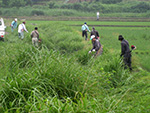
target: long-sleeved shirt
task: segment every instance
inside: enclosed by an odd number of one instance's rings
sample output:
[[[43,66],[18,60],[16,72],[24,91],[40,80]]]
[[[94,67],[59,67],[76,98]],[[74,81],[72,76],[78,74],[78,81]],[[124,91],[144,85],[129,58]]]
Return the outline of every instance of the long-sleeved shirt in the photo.
[[[24,31],[24,29],[27,33],[28,32],[25,25],[23,23],[19,25],[18,29],[18,33],[20,33]]]
[[[82,24],[81,30],[84,31],[86,30],[90,32],[90,31],[87,25],[85,23],[83,26]]]
[[[125,56],[124,57],[128,56],[128,55],[130,52],[129,45],[128,41],[123,39],[121,42],[121,56]]]
[[[31,32],[31,38],[38,38],[39,40],[39,34],[37,30],[35,30]]]
[[[92,42],[93,46],[94,47],[90,50],[93,51],[94,48],[97,52],[100,48],[101,46],[101,45],[98,39],[96,39],[96,40]]]
[[[98,38],[96,37],[99,37],[99,35],[98,31],[92,30],[91,34],[90,35],[90,36],[95,35],[96,40]]]
[[[16,21],[12,21],[11,26],[11,27],[15,29],[17,26],[17,22]]]

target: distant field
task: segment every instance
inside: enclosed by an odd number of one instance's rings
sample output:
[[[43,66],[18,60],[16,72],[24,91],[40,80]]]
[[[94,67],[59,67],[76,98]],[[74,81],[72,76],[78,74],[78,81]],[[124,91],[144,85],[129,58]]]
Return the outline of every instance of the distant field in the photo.
[[[88,23],[86,24],[90,26],[94,25],[92,26],[97,25],[128,25],[143,26],[150,26],[150,22],[120,22],[116,21],[118,22],[106,21],[92,21],[85,20],[81,21],[29,21],[32,23],[42,23],[40,22],[45,23],[50,23],[57,22],[69,25],[80,25],[84,24],[84,22]]]
[[[149,67],[150,61],[149,62],[150,56],[150,43],[150,33],[149,35],[150,28],[144,26],[150,26],[150,22],[111,22],[103,21],[105,22],[100,21],[29,21],[30,23],[34,23],[39,24],[42,22],[43,24],[54,23],[61,23],[72,26],[72,28],[76,30],[81,33],[81,25],[85,22],[88,24],[90,29],[94,26],[99,33],[100,34],[101,42],[104,46],[112,50],[112,51],[116,51],[120,52],[120,43],[118,40],[118,35],[122,34],[124,37],[124,38],[128,40],[130,45],[135,45],[137,48],[137,50],[133,51],[133,59],[135,58],[139,59],[139,63],[145,68],[150,71],[150,65]],[[100,27],[95,25],[111,25],[108,27]],[[121,27],[114,27],[116,26],[109,27],[112,25],[118,25]],[[125,26],[135,26],[133,27],[123,27]],[[75,25],[77,26],[74,26]]]

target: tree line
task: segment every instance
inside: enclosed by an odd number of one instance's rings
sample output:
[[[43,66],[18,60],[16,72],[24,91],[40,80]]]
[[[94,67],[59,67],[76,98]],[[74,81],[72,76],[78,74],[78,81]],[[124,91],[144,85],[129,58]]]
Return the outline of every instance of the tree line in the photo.
[[[90,2],[92,3],[84,2],[81,3],[77,2],[79,3],[59,4],[59,5],[55,2],[50,2],[49,4],[49,8],[52,9],[58,9],[56,8],[63,9],[73,9],[78,11],[89,12],[93,12],[100,11],[102,13],[118,13],[125,12],[140,13],[145,13],[149,11],[150,11],[150,3],[146,2],[135,2],[135,4],[131,4],[131,6],[129,2],[128,4],[129,4],[128,6],[122,3],[114,4],[106,4],[99,2]],[[119,2],[120,1],[122,0],[115,0]]]
[[[15,7],[19,8],[20,7],[31,6],[37,3],[42,2],[46,2],[46,6],[44,7],[48,7],[50,9],[71,9],[79,11],[88,12],[93,12],[100,11],[102,13],[116,13],[125,12],[140,13],[144,13],[149,11],[150,13],[150,3],[148,2],[140,1],[142,2],[136,1],[135,0],[133,4],[127,3],[130,5],[124,5],[126,4],[122,1],[124,0],[78,0],[78,2],[74,3],[61,3],[61,4],[56,1],[59,1],[64,2],[64,0],[1,0],[1,2],[0,6],[5,7],[3,8]]]

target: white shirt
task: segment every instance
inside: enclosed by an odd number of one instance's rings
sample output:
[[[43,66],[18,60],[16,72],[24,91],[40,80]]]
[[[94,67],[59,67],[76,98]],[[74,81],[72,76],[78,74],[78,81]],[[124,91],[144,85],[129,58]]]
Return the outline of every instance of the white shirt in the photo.
[[[28,34],[28,32],[24,24],[23,23],[19,25],[18,29],[18,33],[20,33],[24,31],[25,30]]]
[[[97,16],[99,16],[99,12],[97,12]]]

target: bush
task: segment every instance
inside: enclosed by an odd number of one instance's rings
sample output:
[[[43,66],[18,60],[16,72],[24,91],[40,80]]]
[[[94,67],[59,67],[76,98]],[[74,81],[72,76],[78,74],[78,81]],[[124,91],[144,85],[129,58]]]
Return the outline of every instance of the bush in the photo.
[[[50,10],[51,9],[55,8],[55,3],[54,2],[50,2],[49,5]]]
[[[72,9],[72,4],[62,4],[60,7],[60,8],[65,9]]]
[[[73,9],[78,10],[82,10],[82,6],[81,3],[77,3],[73,4],[72,8],[73,6]]]
[[[45,15],[43,11],[33,10],[31,13],[32,16],[37,15],[37,16],[41,15]]]
[[[0,11],[0,15],[2,15],[2,11]]]
[[[140,13],[148,12],[146,11],[150,10],[150,5],[144,2],[140,2],[140,3],[136,5],[131,7],[131,11],[133,12]]]
[[[6,10],[5,10],[3,14],[7,15],[11,15],[11,11],[8,9]]]
[[[109,4],[114,4],[122,2],[124,0],[102,0],[102,3]]]
[[[62,16],[70,16],[74,15],[74,13],[70,11],[63,11],[62,14]]]

